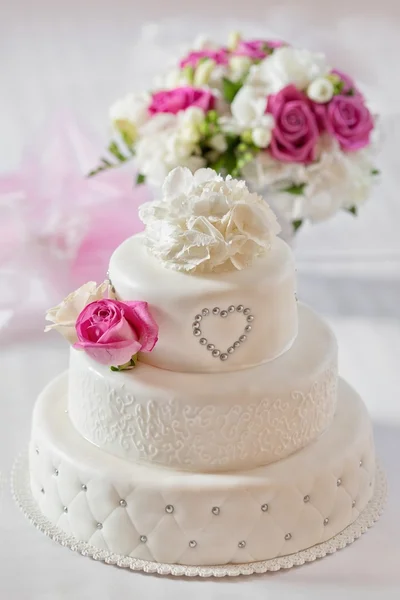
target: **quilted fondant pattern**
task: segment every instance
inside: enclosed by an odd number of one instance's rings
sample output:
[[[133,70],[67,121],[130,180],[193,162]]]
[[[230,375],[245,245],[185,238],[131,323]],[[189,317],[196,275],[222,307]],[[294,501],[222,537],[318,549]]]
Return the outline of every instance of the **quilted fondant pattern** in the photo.
[[[30,464],[32,491],[43,513],[63,530],[102,549],[149,560],[189,565],[240,563],[266,559],[297,551],[328,539],[343,529],[357,517],[372,495],[375,464],[372,436],[368,418],[358,398],[346,387],[341,391],[342,399],[332,430],[310,447],[279,463],[251,471],[234,474],[193,474],[130,464],[123,460],[106,454],[81,438],[72,427],[63,409],[64,404],[53,396],[57,389],[52,387],[40,401],[42,408],[36,411],[30,454]],[[342,429],[348,430],[334,454],[329,450]],[[342,427],[347,417],[351,422]],[[41,421],[45,414],[47,422]]]

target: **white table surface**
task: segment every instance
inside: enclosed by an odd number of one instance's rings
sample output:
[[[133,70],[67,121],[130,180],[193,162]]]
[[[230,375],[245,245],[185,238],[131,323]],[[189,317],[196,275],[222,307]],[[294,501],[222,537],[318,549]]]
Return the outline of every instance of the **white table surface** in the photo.
[[[197,33],[209,32],[222,38],[232,29],[242,29],[249,37],[267,33],[316,50],[325,50],[335,65],[351,72],[361,82],[380,111],[385,136],[381,164],[384,181],[357,220],[343,214],[333,221],[303,232],[297,241],[296,254],[299,261],[300,297],[327,317],[339,339],[341,372],[364,397],[374,421],[378,454],[388,474],[390,495],[386,511],[376,527],[349,548],[321,561],[285,572],[247,578],[214,580],[186,580],[132,573],[91,561],[55,544],[33,528],[14,505],[9,490],[9,472],[15,456],[26,446],[29,436],[30,418],[35,398],[46,382],[67,366],[67,347],[56,335],[11,338],[0,335],[0,600],[83,600],[146,599],[181,600],[226,599],[329,600],[340,597],[345,600],[400,599],[400,339],[400,216],[398,160],[400,121],[400,73],[397,65],[400,52],[400,2],[396,0],[267,0],[250,0],[241,3],[230,0],[147,0],[143,3],[136,0],[0,0],[0,172],[17,167],[23,149],[58,109],[68,107],[107,142],[106,120],[108,105],[121,93],[147,86],[163,62]]]

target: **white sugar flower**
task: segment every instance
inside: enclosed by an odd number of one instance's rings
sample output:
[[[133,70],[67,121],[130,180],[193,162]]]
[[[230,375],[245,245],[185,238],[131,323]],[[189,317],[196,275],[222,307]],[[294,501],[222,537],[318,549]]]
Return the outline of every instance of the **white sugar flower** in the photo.
[[[288,46],[283,46],[275,50],[273,54],[251,68],[247,83],[254,86],[262,87],[265,94],[274,94],[290,84],[295,85],[298,89],[303,90],[315,79],[323,76],[329,72],[329,68],[324,55],[319,53],[314,53],[304,49],[298,49]]]
[[[57,306],[48,310],[45,318],[53,324],[45,326],[45,332],[55,329],[65,337],[70,344],[72,344],[78,341],[75,326],[76,321],[83,308],[92,302],[106,298],[114,298],[115,296],[108,280],[99,285],[92,281],[85,284],[75,291],[70,294]]]
[[[252,140],[254,144],[260,148],[267,148],[271,142],[272,136],[272,129],[270,128],[256,127],[252,132]]]
[[[230,79],[234,81],[240,80],[247,75],[252,64],[252,62],[250,58],[246,56],[232,56],[229,61],[229,69]]]
[[[317,103],[326,103],[330,101],[333,96],[334,92],[334,88],[333,83],[329,79],[320,77],[311,82],[307,89],[307,96],[312,100]]]
[[[133,143],[136,139],[138,130],[149,118],[148,108],[152,97],[146,93],[130,93],[115,102],[110,108],[109,112],[111,121],[120,132],[128,134]]]
[[[240,126],[248,128],[259,125],[264,120],[265,124],[270,123],[272,129],[273,125],[273,116],[265,114],[267,102],[266,95],[262,89],[245,85],[237,93],[231,105],[232,116]]]
[[[152,254],[169,267],[188,272],[207,272],[229,270],[233,268],[242,269],[252,264],[256,258],[269,249],[280,229],[275,216],[265,201],[259,195],[249,192],[245,182],[235,180],[229,177],[225,179],[210,169],[201,169],[193,174],[186,168],[178,167],[167,176],[163,188],[163,199],[142,205],[139,212],[141,220],[146,224],[145,242]]]

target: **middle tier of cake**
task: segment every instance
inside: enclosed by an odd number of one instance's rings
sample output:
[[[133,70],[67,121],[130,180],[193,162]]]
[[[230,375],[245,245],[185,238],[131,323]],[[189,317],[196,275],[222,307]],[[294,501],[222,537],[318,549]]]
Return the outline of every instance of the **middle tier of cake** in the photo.
[[[336,409],[337,391],[337,347],[335,337],[327,325],[309,308],[299,304],[299,334],[292,348],[278,359],[257,367],[236,372],[204,374],[172,372],[141,363],[132,371],[115,372],[91,360],[85,353],[72,350],[69,375],[68,410],[70,418],[77,431],[92,443],[110,453],[135,462],[145,462],[194,471],[224,471],[254,468],[277,461],[304,447],[322,434],[331,424]]]

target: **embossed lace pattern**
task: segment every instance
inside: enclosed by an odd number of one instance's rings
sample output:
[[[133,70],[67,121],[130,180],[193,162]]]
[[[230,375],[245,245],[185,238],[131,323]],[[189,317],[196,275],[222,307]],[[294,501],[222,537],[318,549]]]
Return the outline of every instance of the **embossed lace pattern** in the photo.
[[[270,463],[289,455],[318,437],[331,423],[335,411],[337,390],[337,368],[335,364],[324,370],[306,391],[293,391],[289,394],[276,397],[266,397],[260,401],[229,405],[216,403],[199,406],[173,397],[156,399],[136,397],[122,385],[117,389],[105,378],[99,378],[88,370],[72,370],[70,377],[71,394],[77,393],[82,400],[70,403],[71,418],[80,433],[95,444],[112,453],[134,460],[150,461],[169,466],[190,469],[204,469],[241,468],[245,465],[257,466]]]

